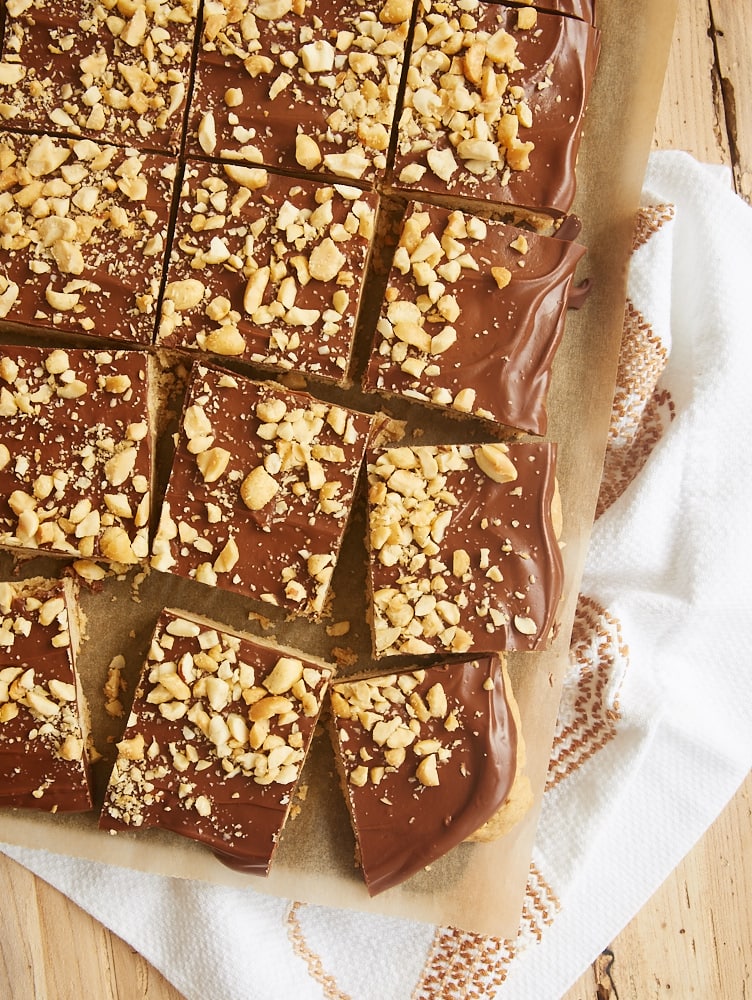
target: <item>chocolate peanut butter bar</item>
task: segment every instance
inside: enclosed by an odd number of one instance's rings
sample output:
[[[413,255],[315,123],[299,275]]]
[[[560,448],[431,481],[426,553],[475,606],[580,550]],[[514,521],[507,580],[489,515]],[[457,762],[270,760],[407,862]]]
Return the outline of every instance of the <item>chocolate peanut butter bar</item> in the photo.
[[[272,383],[261,383],[196,362],[188,389],[175,456],[151,558],[152,567],[316,618],[324,612],[373,418]]]
[[[410,193],[473,199],[557,214],[568,212],[576,191],[575,167],[583,120],[599,51],[599,32],[591,25],[575,18],[478,0],[427,0],[422,4],[412,43],[393,171],[393,185]]]
[[[148,557],[150,496],[152,480],[152,423],[148,393],[149,356],[143,351],[83,350],[0,346],[0,547],[17,555],[44,554],[100,562],[126,568]]]
[[[575,267],[586,251],[582,246],[565,240],[540,235],[461,211],[414,203],[407,210],[393,261],[364,383],[365,390],[378,391],[481,418],[498,427],[543,434],[547,428],[546,399],[551,377],[551,366],[563,333],[568,297]]]
[[[330,691],[331,712],[330,731],[337,765],[356,840],[356,857],[371,896],[401,883],[469,838],[497,839],[523,817],[531,801],[529,783],[523,774],[524,748],[517,710],[502,658],[495,654],[471,660],[335,682]]]
[[[236,158],[296,173],[322,173],[341,180],[371,183],[384,174],[413,0],[345,0],[336,4],[297,0],[206,0],[189,124],[188,147],[189,154]]]
[[[343,382],[349,364],[365,272],[371,255],[377,200],[375,195],[352,187],[294,180],[267,170],[240,164],[192,161],[186,166],[157,339],[162,346],[195,350],[221,358],[234,358],[279,371],[295,371],[332,381]]]
[[[4,4],[6,16],[0,77],[0,115],[15,129],[88,137],[98,141],[175,154],[180,150],[199,0],[57,0],[9,0]]]
[[[207,844],[226,865],[250,873],[266,876],[289,813],[332,669],[322,662],[181,611],[166,609],[160,614],[134,698],[132,710],[108,785],[99,827],[112,831],[160,827]]]
[[[152,343],[176,167],[173,160],[127,148],[99,144],[89,139],[68,139],[0,132],[0,320],[52,338],[60,332],[148,345]]]
[[[533,650],[547,648],[552,635],[562,591],[562,561],[558,541],[560,512],[555,477],[556,445],[546,442],[509,444],[489,442],[475,445],[401,446],[370,451],[367,457],[369,571],[374,653],[378,658],[397,654],[472,653],[490,650]]]
[[[74,584],[69,580],[34,579],[0,583],[0,805],[53,812],[81,812],[92,808],[87,748],[88,736],[88,713],[77,672],[76,661],[79,643],[79,615]]]

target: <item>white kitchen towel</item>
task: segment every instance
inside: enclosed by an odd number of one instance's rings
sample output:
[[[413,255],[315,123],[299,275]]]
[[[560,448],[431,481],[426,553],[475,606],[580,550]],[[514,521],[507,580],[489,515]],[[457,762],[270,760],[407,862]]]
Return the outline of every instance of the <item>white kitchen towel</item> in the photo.
[[[324,1000],[486,1000],[557,1000],[633,916],[722,810],[752,766],[752,667],[748,637],[752,634],[750,497],[752,493],[750,394],[752,355],[752,209],[732,193],[724,176],[681,152],[660,152],[651,156],[634,244],[618,384],[602,490],[575,623],[572,649],[519,936],[510,942],[445,928],[275,900],[256,893],[155,876],[13,847],[4,851],[68,895],[153,963],[190,1000]],[[604,870],[609,872],[609,893],[602,892]]]

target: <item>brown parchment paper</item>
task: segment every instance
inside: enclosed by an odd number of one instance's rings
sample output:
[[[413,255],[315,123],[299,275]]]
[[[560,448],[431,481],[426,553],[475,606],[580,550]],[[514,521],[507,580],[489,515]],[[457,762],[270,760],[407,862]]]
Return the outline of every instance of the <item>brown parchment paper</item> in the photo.
[[[633,227],[678,0],[598,0],[598,22],[603,32],[601,58],[586,120],[578,171],[578,195],[574,210],[584,223],[581,240],[589,250],[576,279],[591,278],[592,292],[581,310],[569,313],[565,337],[555,363],[549,406],[549,439],[559,442],[559,476],[565,517],[564,550],[566,577],[559,636],[549,653],[510,655],[509,666],[521,714],[535,804],[520,825],[494,844],[464,844],[406,883],[370,900],[353,862],[354,843],[326,737],[318,735],[301,779],[308,792],[298,815],[287,824],[270,876],[265,879],[239,874],[221,865],[207,849],[179,837],[154,831],[113,836],[97,830],[96,813],[70,817],[0,810],[0,841],[147,871],[235,886],[291,899],[405,917],[502,937],[515,937],[518,928],[548,763],[578,592],[603,462],[623,319],[626,275]],[[170,606],[204,614],[232,627],[276,637],[280,641],[331,656],[335,644],[365,651],[369,642],[362,608],[363,568],[355,545],[355,553],[336,572],[333,620],[350,619],[354,630],[342,639],[331,639],[321,627],[277,617],[267,627],[248,618],[248,604],[230,595],[155,572],[137,585],[135,579],[109,580],[101,592],[81,594],[88,625],[79,663],[92,712],[96,746],[104,758],[95,768],[96,796],[100,802],[125,719],[113,721],[103,713],[102,685],[112,656],[126,655],[129,699],[160,607]],[[41,560],[34,560],[18,570],[25,576],[46,572]],[[0,561],[0,577],[10,580],[14,568],[8,559]],[[372,665],[360,655],[354,670]],[[356,517],[351,536],[363,534]]]

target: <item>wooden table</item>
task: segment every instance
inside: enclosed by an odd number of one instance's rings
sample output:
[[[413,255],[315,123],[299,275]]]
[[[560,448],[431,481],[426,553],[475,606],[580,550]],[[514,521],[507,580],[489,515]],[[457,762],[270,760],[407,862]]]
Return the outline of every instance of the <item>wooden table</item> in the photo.
[[[646,1000],[665,996],[680,1000],[738,1000],[752,992],[752,875],[746,858],[752,855],[752,776],[706,835],[637,916],[562,1000]],[[0,925],[4,946],[0,951],[0,996],[12,1000],[181,1000],[179,994],[138,954],[55,890],[0,855],[0,899],[4,900]],[[752,202],[752,62],[744,60],[752,48],[752,0],[680,0],[679,17],[654,140],[656,147],[685,149],[704,161],[732,165],[737,191]]]

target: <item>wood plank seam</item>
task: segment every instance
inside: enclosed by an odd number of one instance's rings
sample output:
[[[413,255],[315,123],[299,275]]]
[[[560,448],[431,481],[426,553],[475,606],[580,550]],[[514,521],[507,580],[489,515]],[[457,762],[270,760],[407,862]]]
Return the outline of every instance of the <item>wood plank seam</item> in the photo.
[[[733,80],[724,74],[719,51],[719,37],[723,37],[723,32],[717,26],[712,4],[708,3],[709,26],[708,33],[713,47],[714,65],[712,78],[713,94],[713,103],[718,116],[715,126],[717,130],[719,145],[722,145],[724,133],[728,145],[736,190],[741,194],[740,173],[740,152],[738,139],[735,90]]]

